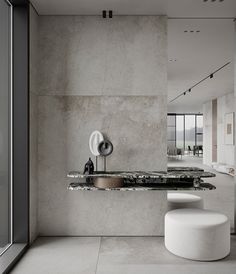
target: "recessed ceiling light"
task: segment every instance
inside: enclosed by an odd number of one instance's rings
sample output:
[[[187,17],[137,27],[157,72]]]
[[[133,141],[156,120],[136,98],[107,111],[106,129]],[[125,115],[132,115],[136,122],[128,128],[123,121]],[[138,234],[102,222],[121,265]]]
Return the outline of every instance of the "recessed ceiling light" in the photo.
[[[184,30],[184,33],[200,33],[200,30]]]
[[[203,0],[203,2],[224,2],[224,0],[217,0],[219,1],[215,0]]]

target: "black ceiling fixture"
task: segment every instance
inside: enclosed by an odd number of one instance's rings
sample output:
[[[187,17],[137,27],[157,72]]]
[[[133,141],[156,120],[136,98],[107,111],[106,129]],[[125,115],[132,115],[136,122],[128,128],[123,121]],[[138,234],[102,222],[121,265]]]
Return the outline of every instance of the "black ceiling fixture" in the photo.
[[[106,18],[106,10],[103,10],[102,13],[102,17],[105,18]]]
[[[217,2],[217,0],[203,0],[203,2]],[[224,0],[218,0],[218,2],[224,2]]]
[[[107,18],[107,11],[105,10],[102,11],[102,16],[103,18]],[[113,11],[111,10],[108,11],[108,16],[109,18],[113,18]]]
[[[208,79],[208,78],[212,79],[215,73],[216,73],[231,63],[232,62],[228,62],[216,70],[212,73],[207,76],[201,80],[185,91],[181,93],[177,96],[168,102],[170,103],[176,100],[180,97],[186,95],[187,92],[191,93],[189,92],[193,91],[191,90],[200,84],[204,81]]]

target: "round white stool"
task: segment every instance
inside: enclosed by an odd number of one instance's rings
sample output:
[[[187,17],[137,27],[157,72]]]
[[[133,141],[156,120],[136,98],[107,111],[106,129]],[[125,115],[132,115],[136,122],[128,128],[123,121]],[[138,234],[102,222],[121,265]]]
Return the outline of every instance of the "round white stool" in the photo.
[[[183,193],[168,193],[167,196],[168,204],[168,208],[169,212],[171,210],[183,208],[196,208],[203,209],[204,205],[203,200],[201,197],[191,194]]]
[[[218,260],[227,256],[230,252],[230,223],[227,217],[223,214],[208,210],[189,208],[179,209],[168,212],[165,216],[165,246],[170,252],[178,256],[193,260],[208,261]]]

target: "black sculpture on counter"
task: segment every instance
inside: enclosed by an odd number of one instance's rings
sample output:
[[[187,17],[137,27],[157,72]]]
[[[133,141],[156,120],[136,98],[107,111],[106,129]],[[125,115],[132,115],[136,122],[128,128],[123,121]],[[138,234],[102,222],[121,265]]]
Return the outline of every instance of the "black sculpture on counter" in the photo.
[[[83,174],[93,174],[94,172],[94,165],[90,157],[87,163],[86,163],[84,167],[84,171]]]

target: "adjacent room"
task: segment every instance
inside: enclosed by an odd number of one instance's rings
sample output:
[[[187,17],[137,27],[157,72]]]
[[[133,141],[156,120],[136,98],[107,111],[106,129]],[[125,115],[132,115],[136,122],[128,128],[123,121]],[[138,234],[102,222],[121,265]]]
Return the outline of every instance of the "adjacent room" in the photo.
[[[160,274],[231,274],[236,272],[235,139],[236,4],[235,0],[83,0],[0,0],[0,273],[27,274]]]
[[[222,211],[230,217],[231,223],[231,230],[234,231],[234,186],[235,164],[235,146],[233,134],[235,124],[234,119],[234,110],[235,106],[234,97],[234,55],[235,39],[234,34],[235,30],[234,23],[230,20],[222,18],[200,19],[186,19],[179,18],[175,19],[168,19],[168,103],[167,126],[167,144],[168,166],[191,166],[200,167],[216,174],[217,176],[211,180],[217,188],[212,192],[197,193],[204,198],[205,206],[210,209]],[[230,123],[231,139],[228,139],[227,132],[227,126],[229,121]]]

